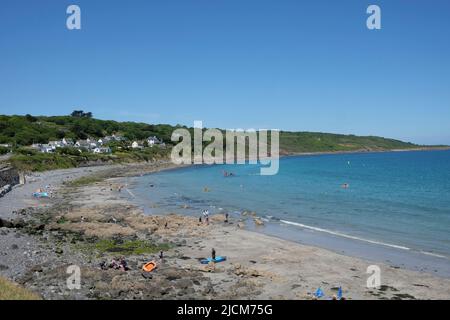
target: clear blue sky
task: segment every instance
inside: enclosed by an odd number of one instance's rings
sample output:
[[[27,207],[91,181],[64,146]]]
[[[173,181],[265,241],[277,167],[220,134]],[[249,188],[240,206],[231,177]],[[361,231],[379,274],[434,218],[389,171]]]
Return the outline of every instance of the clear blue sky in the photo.
[[[192,125],[194,120],[203,120],[206,127],[239,128],[277,128],[287,130],[316,131],[386,136],[424,144],[450,144],[450,1],[446,0],[369,0],[316,1],[284,0],[137,0],[124,1],[103,0],[1,0],[0,5],[0,114],[68,114],[74,109],[90,110],[97,118]],[[372,32],[366,28],[366,9],[369,4],[378,4],[382,10],[382,30]],[[69,4],[78,4],[82,11],[82,31],[66,30],[66,9]]]

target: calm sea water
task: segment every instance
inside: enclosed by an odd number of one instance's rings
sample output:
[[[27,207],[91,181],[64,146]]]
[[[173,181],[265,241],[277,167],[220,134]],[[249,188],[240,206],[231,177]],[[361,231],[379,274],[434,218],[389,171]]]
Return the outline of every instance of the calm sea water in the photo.
[[[294,239],[296,232],[308,232],[351,242],[382,247],[400,251],[409,251],[448,261],[450,254],[450,151],[427,151],[300,156],[280,159],[280,172],[274,176],[259,176],[259,166],[249,165],[198,166],[163,172],[137,178],[133,181],[133,192],[150,213],[162,213],[173,212],[198,215],[207,207],[211,213],[229,212],[236,215],[245,210],[254,211],[275,227],[274,232],[291,234]],[[235,173],[233,177],[223,177],[222,170]],[[343,188],[342,184],[348,184],[349,188]],[[210,191],[205,193],[205,186]],[[189,208],[182,208],[186,204]]]

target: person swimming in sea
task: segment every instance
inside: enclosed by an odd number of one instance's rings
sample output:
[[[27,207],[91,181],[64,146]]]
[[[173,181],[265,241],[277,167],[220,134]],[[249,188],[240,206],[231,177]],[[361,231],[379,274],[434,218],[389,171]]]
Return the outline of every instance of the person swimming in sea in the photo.
[[[235,175],[231,172],[223,171],[223,176],[226,177],[230,177]]]

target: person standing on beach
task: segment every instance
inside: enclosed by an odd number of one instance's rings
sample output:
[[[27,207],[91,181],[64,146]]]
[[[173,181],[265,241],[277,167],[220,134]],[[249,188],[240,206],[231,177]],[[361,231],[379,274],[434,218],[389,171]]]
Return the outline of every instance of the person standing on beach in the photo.
[[[228,213],[225,213],[225,221],[223,222],[228,223],[228,219],[229,215]]]
[[[212,260],[215,260],[216,258],[216,252],[214,248],[213,247],[211,252]]]
[[[209,224],[209,212],[207,209],[203,211],[203,215],[205,219],[205,222],[208,226]]]

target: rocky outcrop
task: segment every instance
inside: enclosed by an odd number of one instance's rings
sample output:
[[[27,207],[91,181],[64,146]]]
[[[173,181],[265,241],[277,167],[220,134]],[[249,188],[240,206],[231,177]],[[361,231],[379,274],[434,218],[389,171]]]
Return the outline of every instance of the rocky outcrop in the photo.
[[[0,188],[9,185],[13,186],[19,183],[19,174],[16,169],[13,168],[9,166],[2,166],[4,167],[0,167]]]
[[[11,187],[12,186],[8,184],[2,187],[0,187],[0,198],[2,197],[12,189]]]
[[[0,167],[0,198],[2,197],[11,190],[14,185],[19,184],[20,180],[19,173],[14,168],[7,166],[2,166],[4,167]]]

